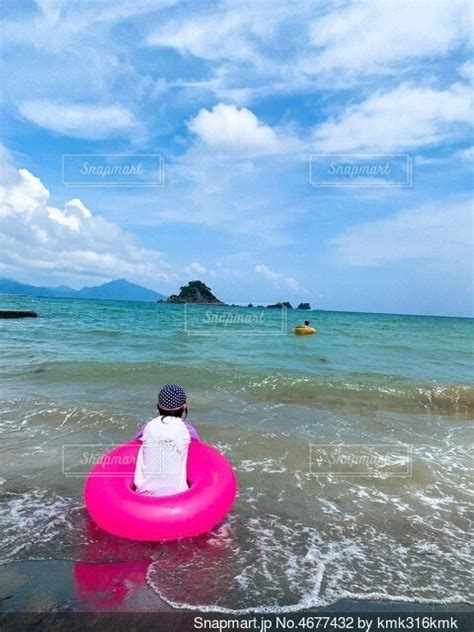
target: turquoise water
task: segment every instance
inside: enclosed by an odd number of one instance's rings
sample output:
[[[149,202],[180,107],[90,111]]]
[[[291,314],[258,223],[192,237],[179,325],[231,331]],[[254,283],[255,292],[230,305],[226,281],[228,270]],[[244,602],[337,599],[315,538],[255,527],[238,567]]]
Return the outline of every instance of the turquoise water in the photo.
[[[125,565],[121,575],[127,577],[127,564],[145,563],[143,578],[160,599],[175,607],[219,608],[236,610],[317,607],[345,598],[386,599],[439,603],[466,602],[470,599],[469,569],[472,489],[470,453],[474,404],[473,321],[468,319],[325,312],[288,312],[259,308],[191,306],[1,296],[0,308],[34,309],[41,315],[38,319],[0,320],[1,454],[5,468],[0,518],[6,538],[0,555],[4,563],[32,559],[70,559],[77,563],[104,562]],[[232,515],[209,536],[166,546],[120,543],[91,526],[81,500],[82,479],[62,475],[62,446],[83,443],[117,444],[128,439],[139,425],[153,416],[157,390],[165,382],[180,382],[188,392],[191,419],[206,441],[217,444],[234,463],[240,480],[240,494]],[[343,446],[347,453],[383,447],[392,459],[404,452],[409,467],[315,472],[310,452],[325,444]],[[293,328],[307,318],[318,331],[316,336],[294,337]]]
[[[377,398],[396,401],[399,395],[399,405],[424,405],[429,402],[459,410],[472,404],[471,391],[463,386],[474,381],[473,355],[474,325],[470,319],[327,312],[289,312],[286,324],[279,310],[188,306],[186,315],[183,306],[120,302],[21,298],[2,299],[4,306],[39,310],[42,316],[37,320],[4,321],[0,323],[2,336],[3,378],[21,384],[21,376],[26,377],[29,385],[47,391],[52,381],[65,384],[65,395],[78,388],[76,383],[97,385],[97,378],[119,390],[122,385],[149,385],[156,391],[156,374],[167,382],[167,371],[184,379],[188,371],[193,378],[192,388],[196,381],[207,387],[232,385],[249,389],[254,382],[263,392],[276,391],[283,399],[310,401],[319,393],[324,398],[336,391],[342,402],[355,396],[354,391],[363,391],[366,404]],[[319,331],[315,338],[292,336],[293,327],[309,317]],[[211,315],[231,317],[234,313],[253,318],[257,323],[205,324]]]

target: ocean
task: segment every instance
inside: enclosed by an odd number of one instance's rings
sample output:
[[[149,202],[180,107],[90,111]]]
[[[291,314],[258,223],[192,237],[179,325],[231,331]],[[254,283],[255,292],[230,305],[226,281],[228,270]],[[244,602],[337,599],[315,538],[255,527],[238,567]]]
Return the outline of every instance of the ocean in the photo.
[[[1,295],[0,308],[37,310],[38,319],[0,320],[0,429],[1,437],[0,508],[2,581],[0,587],[6,609],[107,610],[197,609],[230,612],[275,612],[319,608],[346,600],[447,604],[472,604],[472,460],[474,397],[474,323],[470,319],[315,311],[305,312],[240,307],[190,306],[125,302],[37,298]],[[163,544],[135,543],[112,537],[92,524],[81,500],[84,477],[67,462],[79,445],[103,446],[104,451],[129,439],[155,412],[157,391],[165,383],[180,383],[188,393],[189,417],[205,441],[218,446],[234,465],[239,481],[239,495],[230,516],[210,533],[197,538]],[[318,331],[314,336],[293,336],[293,327],[307,318]]]

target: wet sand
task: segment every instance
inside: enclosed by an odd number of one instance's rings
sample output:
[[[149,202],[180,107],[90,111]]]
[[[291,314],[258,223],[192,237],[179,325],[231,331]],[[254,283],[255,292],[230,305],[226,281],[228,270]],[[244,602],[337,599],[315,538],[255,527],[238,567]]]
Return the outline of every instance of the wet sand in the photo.
[[[140,578],[140,573],[131,574],[127,579],[122,579],[114,574],[114,564],[103,565],[90,564],[86,566],[109,566],[111,580],[102,591],[93,586],[78,583],[77,572],[74,562],[67,560],[43,560],[18,562],[2,565],[0,576],[0,613],[59,613],[63,612],[154,613],[177,612],[158,597],[146,581],[145,574]],[[385,613],[389,612],[398,613],[474,613],[472,606],[465,604],[449,605],[359,600],[341,600],[328,607],[310,609],[311,613],[322,613],[349,614],[354,612]]]

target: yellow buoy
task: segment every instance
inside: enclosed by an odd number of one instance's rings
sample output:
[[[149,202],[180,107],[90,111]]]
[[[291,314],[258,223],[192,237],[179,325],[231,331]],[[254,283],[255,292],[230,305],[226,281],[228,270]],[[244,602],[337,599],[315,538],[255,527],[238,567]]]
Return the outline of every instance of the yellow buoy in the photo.
[[[316,333],[316,329],[312,327],[308,326],[299,326],[295,327],[294,332],[297,335],[312,335]]]

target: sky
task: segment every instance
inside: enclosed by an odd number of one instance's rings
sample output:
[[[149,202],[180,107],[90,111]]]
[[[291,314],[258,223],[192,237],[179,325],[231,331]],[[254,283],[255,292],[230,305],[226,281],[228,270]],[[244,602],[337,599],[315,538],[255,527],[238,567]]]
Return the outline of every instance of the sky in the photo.
[[[205,281],[224,302],[310,302],[313,307],[334,310],[472,316],[473,246],[472,200],[473,180],[472,41],[473,7],[463,0],[336,0],[184,1],[162,0],[13,0],[2,3],[0,249],[0,275],[32,284],[83,287],[122,277],[169,295],[193,278]],[[109,178],[64,178],[64,155],[92,154],[93,164],[109,164],[103,155],[122,155],[121,161],[150,161],[149,155],[160,155],[164,163],[161,186],[143,186],[140,177],[125,174],[119,187]],[[410,171],[411,181],[350,177],[320,183],[318,170],[328,154],[338,164],[364,164],[369,160]],[[311,155],[316,170],[310,179]]]

